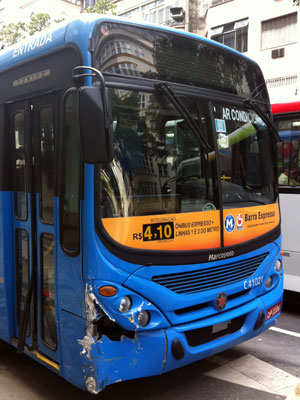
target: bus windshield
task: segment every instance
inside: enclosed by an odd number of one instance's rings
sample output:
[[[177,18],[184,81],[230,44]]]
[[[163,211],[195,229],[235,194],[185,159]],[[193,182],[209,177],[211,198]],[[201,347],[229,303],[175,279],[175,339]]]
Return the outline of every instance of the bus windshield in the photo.
[[[214,103],[213,107],[217,137],[217,142],[222,193],[223,207],[227,208],[251,206],[262,204],[266,205],[274,202],[275,194],[274,188],[275,182],[275,178],[273,165],[274,161],[273,143],[270,134],[266,125],[256,113],[244,107],[238,107],[228,104]]]
[[[165,215],[166,221],[184,213],[208,213],[210,223],[219,227],[220,209],[236,209],[275,203],[275,177],[273,165],[272,137],[265,124],[256,113],[242,105],[238,107],[228,104],[214,102],[211,107],[207,102],[187,96],[181,96],[181,101],[189,112],[210,150],[205,150],[200,143],[200,139],[166,96],[157,92],[149,93],[130,90],[110,89],[114,137],[114,158],[112,163],[99,169],[97,174],[96,207],[103,224],[109,232],[113,218],[126,220],[126,224],[136,225],[136,218],[127,218],[132,217],[152,216],[162,221]],[[172,237],[175,233],[171,230],[157,239],[166,239],[169,233]],[[148,239],[154,240],[155,236],[152,232]],[[216,239],[213,245],[221,245]]]
[[[164,214],[184,212],[203,211],[208,203],[213,210],[218,208],[216,197],[214,179],[215,161],[209,162],[208,155],[201,147],[199,138],[166,97],[157,93],[150,94],[141,92],[118,90],[111,90],[111,96],[114,136],[114,159],[112,163],[100,171],[102,217],[121,217]],[[208,106],[205,102],[184,99],[194,119],[209,143],[213,146],[213,138]]]

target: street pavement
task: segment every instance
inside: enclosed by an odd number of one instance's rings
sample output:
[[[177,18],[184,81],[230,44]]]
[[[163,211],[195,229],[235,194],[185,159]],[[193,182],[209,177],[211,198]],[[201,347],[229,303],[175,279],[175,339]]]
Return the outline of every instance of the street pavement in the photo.
[[[136,400],[151,400],[156,399],[175,400],[264,400],[285,399],[293,394],[293,390],[300,381],[300,296],[292,299],[285,295],[284,308],[276,327],[249,341],[217,355],[185,367],[160,376],[118,383],[108,387],[96,397],[78,389],[25,355],[17,356],[14,348],[0,341],[0,400],[83,400],[97,398],[104,400],[114,400],[118,398]]]

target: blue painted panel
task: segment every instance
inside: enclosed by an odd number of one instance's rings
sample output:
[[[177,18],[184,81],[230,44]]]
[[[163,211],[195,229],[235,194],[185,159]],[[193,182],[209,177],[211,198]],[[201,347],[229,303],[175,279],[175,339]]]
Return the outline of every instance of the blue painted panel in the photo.
[[[98,340],[94,337],[87,336],[82,343],[81,355],[85,381],[95,385],[93,389],[97,392],[104,389],[104,387],[116,382],[159,374],[191,363],[225,350],[257,335],[276,323],[278,314],[264,323],[261,328],[253,330],[261,309],[266,315],[267,309],[282,301],[283,281],[282,276],[280,282],[276,288],[260,298],[256,298],[251,302],[245,304],[239,308],[220,313],[210,318],[179,326],[145,332],[137,331],[135,339],[130,339],[124,335],[121,341],[112,341],[105,336]],[[210,326],[236,318],[241,315],[246,315],[243,327],[236,332],[198,346],[191,347],[187,342],[184,332],[193,329]],[[179,360],[172,355],[172,344],[175,339],[180,341],[184,349],[184,357]],[[76,353],[76,364],[80,369],[80,362]],[[75,349],[75,334],[71,341]],[[73,366],[69,365],[70,372]],[[72,335],[71,331],[66,337]]]
[[[15,300],[16,294],[16,263],[16,250],[17,246],[16,241],[16,230],[21,229],[19,230],[25,231],[28,236],[29,269],[29,283],[32,275],[32,265],[33,260],[32,247],[33,233],[31,229],[32,224],[31,194],[27,193],[27,220],[22,220],[18,219],[14,216],[15,212],[13,208],[14,202],[13,198],[14,194],[12,194],[12,205],[11,207],[13,224],[12,251],[12,272],[14,281],[13,282],[13,290],[11,294]],[[15,328],[14,337],[18,337],[19,332],[17,325],[17,308],[15,303],[14,308]],[[28,346],[32,346],[32,328],[28,337],[26,336],[25,342]],[[29,326],[31,326],[32,312],[31,310],[29,317]]]
[[[85,318],[86,309],[84,296],[85,294],[85,284],[82,277],[82,253],[75,257],[71,257],[67,255],[60,246],[59,233],[59,227],[56,223],[55,231],[56,243],[56,254],[57,276],[57,284],[56,288],[57,294],[57,309],[58,315],[61,309],[67,311],[83,318]],[[59,199],[55,197],[55,215],[58,215],[59,205]]]
[[[12,66],[26,61],[31,59],[36,56],[40,55],[60,47],[64,44],[64,39],[66,27],[61,27],[53,31],[45,31],[31,37],[30,40],[27,39],[17,43],[17,44],[4,50],[0,52],[0,69],[5,69]]]
[[[152,281],[152,277],[172,273],[172,274],[197,271],[207,267],[211,268],[226,265],[231,262],[238,262],[247,258],[251,258],[264,253],[268,253],[267,257],[251,278],[261,276],[265,279],[270,275],[271,269],[278,258],[281,258],[279,248],[276,244],[272,243],[247,254],[225,260],[203,264],[171,266],[171,273],[169,266],[149,266],[140,268],[136,273],[130,275],[123,285],[133,290],[138,290],[139,294],[143,295],[165,313],[166,317],[172,320],[174,310],[185,307],[190,307],[199,304],[213,302],[221,291],[225,291],[228,296],[232,294],[244,291],[244,279],[234,283],[229,283],[220,287],[209,290],[188,294],[179,294],[161,285],[157,284]],[[250,292],[251,297],[247,300],[250,300],[257,296],[263,288],[262,281],[259,286],[254,287]],[[203,309],[197,317],[202,318],[208,316],[202,313],[206,311]],[[177,324],[185,322],[178,316],[176,322]],[[232,307],[238,306],[238,302],[233,302]]]
[[[14,295],[15,291],[13,282],[14,282],[13,252],[12,247],[13,238],[12,221],[12,192],[0,192],[0,338],[8,342],[13,335],[15,330],[14,307]]]
[[[206,319],[199,323],[195,323],[193,327],[191,324],[169,329],[167,330],[168,344],[168,353],[165,371],[168,371],[180,367],[223,351],[256,336],[276,323],[279,314],[265,322],[260,329],[256,330],[253,329],[259,314],[259,310],[263,310],[266,316],[267,309],[282,301],[283,295],[283,276],[277,288],[262,297],[242,306],[237,309],[222,313],[211,319]],[[230,320],[246,313],[246,319],[241,329],[236,332],[231,334],[201,345],[193,347],[189,346],[186,340],[184,332],[190,329],[197,329],[196,324],[200,327],[210,326],[219,323]],[[173,357],[171,349],[172,343],[174,339],[178,339],[184,347],[185,355],[181,360],[177,360]]]
[[[84,351],[82,355],[84,364],[85,380],[94,379],[95,385],[95,389],[97,392],[104,389],[104,387],[116,382],[155,375],[162,373],[165,360],[166,339],[164,331],[155,331],[150,333],[139,333],[135,339],[129,339],[124,336],[122,341],[112,341],[103,336],[102,338],[91,345],[90,351]]]
[[[60,345],[61,349],[60,356],[60,374],[64,376],[65,379],[82,389],[86,389],[83,371],[83,363],[81,354],[82,348],[78,341],[79,339],[83,339],[85,335],[86,322],[85,319],[79,317],[73,314],[60,310],[60,321],[59,325],[60,335]]]

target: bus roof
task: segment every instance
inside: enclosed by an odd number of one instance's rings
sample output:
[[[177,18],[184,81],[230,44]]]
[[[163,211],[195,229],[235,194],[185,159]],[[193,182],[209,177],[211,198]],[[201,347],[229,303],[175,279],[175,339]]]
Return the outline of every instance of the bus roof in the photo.
[[[146,27],[162,31],[172,32],[176,34],[196,39],[209,44],[226,50],[229,52],[234,53],[256,65],[258,64],[244,55],[231,48],[219,43],[191,33],[177,30],[173,28],[153,24],[149,24],[142,22],[138,23],[124,18],[98,14],[81,14],[78,18],[70,21],[65,21],[55,27],[46,30],[19,42],[12,46],[0,51],[0,71],[1,71],[41,55],[68,44],[75,43],[81,49],[83,56],[87,54],[88,46],[88,42],[87,38],[91,38],[95,25],[99,22],[103,21],[112,22],[124,22],[133,26]]]

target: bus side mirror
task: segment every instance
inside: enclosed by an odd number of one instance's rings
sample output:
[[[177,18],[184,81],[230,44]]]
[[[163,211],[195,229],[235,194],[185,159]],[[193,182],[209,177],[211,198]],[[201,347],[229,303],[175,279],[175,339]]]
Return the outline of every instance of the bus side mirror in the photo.
[[[79,122],[82,153],[85,162],[90,163],[108,163],[112,161],[113,155],[113,145],[112,134],[109,128],[109,123],[105,105],[102,99],[100,87],[81,87],[79,90]]]

